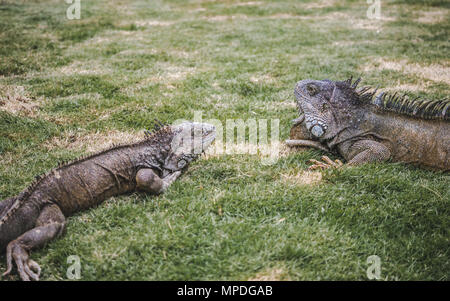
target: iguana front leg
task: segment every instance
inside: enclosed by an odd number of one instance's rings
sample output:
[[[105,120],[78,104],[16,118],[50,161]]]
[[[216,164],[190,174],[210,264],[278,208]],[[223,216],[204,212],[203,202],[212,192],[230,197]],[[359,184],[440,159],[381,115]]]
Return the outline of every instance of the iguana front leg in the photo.
[[[346,157],[348,158],[348,165],[359,165],[367,163],[376,162],[380,162],[388,160],[390,157],[390,150],[384,145],[376,141],[370,140],[359,140],[351,145],[348,149],[348,153]],[[314,169],[335,167],[339,167],[343,165],[339,160],[333,161],[329,158],[327,156],[323,156],[322,159],[325,162],[321,162],[313,159],[309,161],[314,164],[308,168],[310,169]]]
[[[6,252],[7,264],[7,269],[3,276],[7,275],[12,271],[13,263],[13,259],[16,264],[18,272],[22,280],[26,281],[33,280],[39,280],[40,272],[40,268],[38,264],[29,258],[29,252],[35,248],[41,247],[61,234],[65,226],[65,218],[58,206],[53,204],[45,207],[41,212],[34,228],[26,232],[8,244]]]
[[[181,175],[181,171],[174,172],[163,178],[160,178],[152,169],[144,168],[137,171],[136,177],[137,189],[148,192],[154,194],[159,194],[163,192]]]
[[[359,140],[352,145],[349,149],[348,160],[348,165],[357,165],[374,162],[380,162],[385,161],[389,159],[391,155],[390,150],[383,144],[373,140]]]

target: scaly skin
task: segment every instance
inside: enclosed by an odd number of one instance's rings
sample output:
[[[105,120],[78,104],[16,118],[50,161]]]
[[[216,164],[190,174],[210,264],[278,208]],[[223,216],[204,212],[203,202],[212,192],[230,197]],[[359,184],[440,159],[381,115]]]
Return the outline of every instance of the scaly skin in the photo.
[[[154,194],[161,194],[175,181],[193,160],[212,143],[215,137],[215,127],[208,124],[184,123],[178,126],[170,126],[162,128],[139,143],[115,147],[95,155],[58,167],[35,181],[32,185],[17,196],[0,202],[0,250],[6,249],[7,270],[3,275],[10,274],[15,261],[21,280],[39,280],[40,266],[29,258],[30,251],[44,245],[61,234],[64,230],[66,217],[99,204],[112,196],[129,193],[137,190]],[[201,141],[202,145],[194,149],[195,141]],[[194,140],[196,134],[202,140]],[[187,141],[194,141],[191,145]]]
[[[450,170],[450,119],[448,111],[450,104],[448,100],[428,102],[395,97],[386,97],[383,93],[374,99],[375,92],[367,93],[368,89],[356,90],[359,80],[352,84],[351,79],[342,82],[307,80],[298,82],[295,89],[295,93],[301,116],[296,123],[291,131],[291,139],[300,140],[297,145],[309,145],[301,139],[315,143],[309,146],[320,148],[317,144],[330,151],[336,151],[346,159],[350,165],[356,165],[372,162],[379,162],[389,160],[399,162],[410,163],[427,168],[446,171]],[[288,142],[293,146],[295,141]]]

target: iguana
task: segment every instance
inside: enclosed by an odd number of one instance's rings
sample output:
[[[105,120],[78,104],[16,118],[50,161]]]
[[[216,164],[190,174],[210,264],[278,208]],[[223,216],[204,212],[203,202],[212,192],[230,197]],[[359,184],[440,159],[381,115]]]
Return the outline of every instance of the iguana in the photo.
[[[426,100],[412,99],[405,95],[380,93],[368,87],[357,88],[360,79],[353,82],[351,78],[344,81],[318,80],[302,80],[297,83],[294,92],[301,117],[294,120],[294,126],[291,132],[291,140],[286,141],[288,145],[312,146],[323,150],[337,152],[347,160],[349,165],[353,165],[390,160],[398,162],[413,163],[420,166],[433,169],[446,171],[450,170],[450,99]],[[314,160],[312,168],[335,166],[341,165],[340,161],[333,162],[328,157],[323,156],[324,163]]]
[[[29,257],[31,250],[42,246],[60,235],[64,230],[67,216],[99,204],[109,197],[132,192],[137,190],[154,194],[162,193],[179,177],[183,170],[205,150],[215,139],[215,126],[204,123],[185,122],[178,125],[168,126],[158,126],[153,133],[147,131],[145,139],[138,143],[116,146],[102,152],[61,165],[42,176],[37,177],[33,183],[18,195],[0,202],[0,251],[6,249],[7,269],[3,276],[7,275],[11,272],[14,259],[21,280],[38,280],[41,270],[38,264]]]

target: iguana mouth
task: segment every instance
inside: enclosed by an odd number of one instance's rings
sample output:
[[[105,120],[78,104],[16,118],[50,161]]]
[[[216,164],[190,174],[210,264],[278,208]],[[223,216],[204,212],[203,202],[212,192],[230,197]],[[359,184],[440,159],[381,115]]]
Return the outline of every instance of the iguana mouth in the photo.
[[[177,133],[172,140],[171,152],[166,158],[162,166],[161,174],[163,178],[177,171],[185,170],[188,164],[184,167],[180,166],[176,163],[183,159],[187,163],[189,163],[193,161],[203,154],[216,138],[216,129],[214,125],[206,123],[192,122],[188,123],[186,122],[173,126],[173,130]],[[172,159],[174,155],[176,159]]]
[[[206,149],[212,144],[216,137],[215,127],[211,125],[210,133],[206,134],[202,139],[202,146],[201,153],[199,154],[194,154],[195,158],[196,158],[204,153],[205,153]],[[173,169],[165,167],[161,167],[163,168],[160,168],[161,175],[163,178],[172,173],[178,170],[179,169]],[[182,169],[186,169],[186,167]]]

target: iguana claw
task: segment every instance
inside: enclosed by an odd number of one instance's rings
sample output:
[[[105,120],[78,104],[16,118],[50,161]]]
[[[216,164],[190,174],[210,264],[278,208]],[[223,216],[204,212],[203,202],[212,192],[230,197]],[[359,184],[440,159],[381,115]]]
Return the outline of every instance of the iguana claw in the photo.
[[[24,281],[28,281],[33,280],[38,281],[40,275],[41,269],[39,265],[34,261],[30,259],[27,251],[23,247],[13,242],[8,245],[6,257],[7,257],[7,270],[1,275],[4,277],[11,273],[13,265],[12,262],[14,258],[20,278]]]
[[[314,159],[310,159],[309,162],[314,164],[307,169],[312,170],[319,169],[338,168],[344,165],[343,164],[340,160],[336,159],[335,161],[331,160],[328,156],[322,156],[321,158],[324,162],[319,161]]]
[[[181,171],[177,171],[170,174],[162,179],[163,182],[162,191],[164,191],[180,176],[182,172]]]

